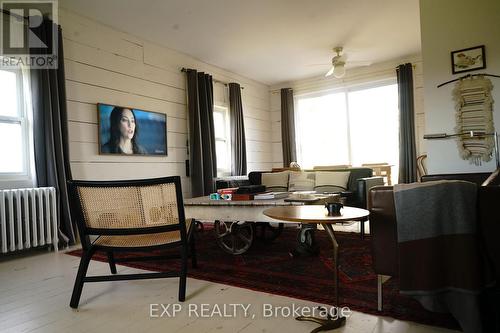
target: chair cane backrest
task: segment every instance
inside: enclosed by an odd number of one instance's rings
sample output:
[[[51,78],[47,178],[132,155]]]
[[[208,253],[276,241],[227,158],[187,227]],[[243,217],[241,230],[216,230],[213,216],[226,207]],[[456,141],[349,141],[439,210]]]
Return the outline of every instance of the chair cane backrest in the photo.
[[[137,228],[175,224],[179,223],[176,198],[175,184],[164,184],[162,185],[119,187],[78,187],[78,192],[86,226],[90,228],[108,229],[109,228]]]
[[[184,225],[184,219],[182,197],[179,177],[167,177],[169,178],[139,181],[101,182],[87,182],[73,181],[69,182],[74,200],[72,209],[78,209],[79,213],[74,216],[80,217],[77,222],[84,225],[83,230],[93,229],[100,230],[141,229],[145,228],[173,226],[180,224]]]

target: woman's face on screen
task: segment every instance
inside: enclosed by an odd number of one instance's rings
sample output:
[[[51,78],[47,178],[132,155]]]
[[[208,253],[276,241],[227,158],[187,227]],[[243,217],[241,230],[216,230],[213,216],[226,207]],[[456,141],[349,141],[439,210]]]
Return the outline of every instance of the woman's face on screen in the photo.
[[[135,132],[135,119],[133,114],[131,110],[129,109],[123,109],[120,122],[120,131],[122,138],[126,138],[131,140],[134,136]]]

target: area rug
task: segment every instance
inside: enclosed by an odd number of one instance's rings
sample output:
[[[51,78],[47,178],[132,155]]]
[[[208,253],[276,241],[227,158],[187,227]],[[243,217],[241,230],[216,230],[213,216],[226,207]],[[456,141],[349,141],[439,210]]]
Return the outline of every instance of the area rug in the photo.
[[[319,257],[290,258],[289,251],[296,245],[297,229],[285,228],[280,236],[272,242],[256,240],[248,252],[238,256],[227,254],[216,245],[213,231],[208,228],[197,234],[198,269],[189,268],[188,277],[280,295],[316,302],[322,304],[334,305],[333,266],[331,244],[325,231],[319,230],[315,234],[321,249]],[[446,314],[431,313],[422,308],[420,304],[411,298],[399,295],[397,279],[392,278],[384,284],[384,312],[377,312],[377,277],[372,268],[371,244],[369,236],[361,240],[359,234],[336,232],[340,250],[339,257],[339,297],[342,306],[348,306],[353,310],[431,325],[459,329],[458,325],[452,317]],[[179,263],[175,260],[162,262],[158,261],[127,263],[126,266],[153,271],[166,271],[179,268]],[[105,253],[96,253],[94,260],[107,261]],[[79,256],[82,251],[76,250],[67,254]]]

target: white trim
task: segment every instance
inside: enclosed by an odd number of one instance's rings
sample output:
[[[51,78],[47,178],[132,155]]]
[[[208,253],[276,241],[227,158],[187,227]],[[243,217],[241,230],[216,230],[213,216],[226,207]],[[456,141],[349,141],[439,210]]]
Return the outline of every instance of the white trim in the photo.
[[[34,140],[34,121],[31,88],[31,82],[29,68],[24,66],[21,66],[22,77],[23,81],[24,91],[23,89],[24,95],[23,101],[24,103],[24,108],[27,122],[26,122],[28,138],[28,142],[27,146],[28,150],[28,155],[27,153],[29,163],[28,168],[29,176],[32,188],[37,186],[36,175],[35,157]]]
[[[325,78],[324,75],[320,75],[308,78],[280,83],[270,86],[270,92],[278,92],[282,88],[292,88],[295,94],[299,94],[335,88],[339,88],[359,83],[376,81],[387,78],[395,77],[396,73],[396,68],[399,64],[408,63],[419,64],[414,73],[421,73],[422,54],[416,54],[405,57],[374,64],[364,67],[349,68],[344,78],[338,80],[332,76]]]
[[[23,153],[22,151],[22,172],[0,172],[0,189],[14,188],[31,187],[35,186],[35,177],[33,139],[32,111],[29,81],[29,71],[21,66],[17,69],[2,69],[2,70],[16,73],[16,87],[18,102],[17,101],[18,109],[17,117],[7,116],[0,116],[0,123],[20,124],[21,128]]]
[[[216,144],[217,141],[225,143],[226,149],[227,163],[223,168],[217,164],[217,177],[227,176],[231,175],[231,146],[230,129],[229,108],[226,106],[218,105],[214,105],[214,113],[221,113],[225,122],[224,126],[225,130],[225,136],[218,136],[214,133]]]
[[[352,150],[351,129],[351,123],[350,119],[351,117],[351,113],[349,107],[349,90],[346,90],[344,94],[345,102],[346,123],[346,137],[347,135],[348,157],[349,165],[352,165]]]
[[[358,82],[353,82],[340,86],[323,87],[322,89],[312,91],[294,92],[294,99],[299,98],[310,98],[323,96],[329,94],[344,92],[348,92],[369,89],[387,85],[396,84],[397,80],[396,74],[395,72],[393,77],[383,77],[376,79],[372,79],[368,81]]]

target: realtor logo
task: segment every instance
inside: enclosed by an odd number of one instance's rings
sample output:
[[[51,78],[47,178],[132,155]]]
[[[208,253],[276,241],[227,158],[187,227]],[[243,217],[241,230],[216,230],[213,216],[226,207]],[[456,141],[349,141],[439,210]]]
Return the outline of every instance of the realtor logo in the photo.
[[[57,68],[58,33],[57,20],[57,0],[47,0],[43,1],[0,1],[2,11],[1,30],[1,41],[0,68],[11,67],[16,67],[21,64],[31,68]]]

